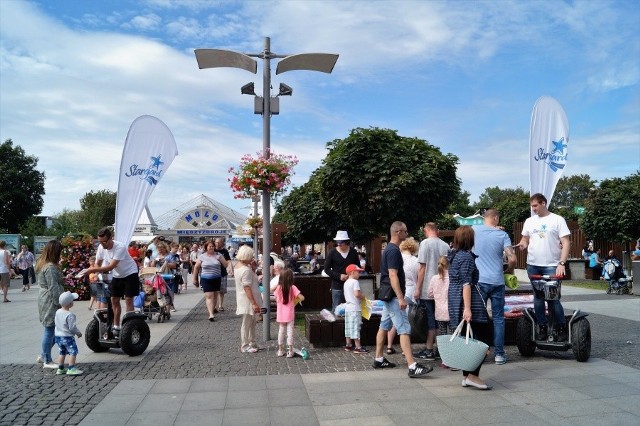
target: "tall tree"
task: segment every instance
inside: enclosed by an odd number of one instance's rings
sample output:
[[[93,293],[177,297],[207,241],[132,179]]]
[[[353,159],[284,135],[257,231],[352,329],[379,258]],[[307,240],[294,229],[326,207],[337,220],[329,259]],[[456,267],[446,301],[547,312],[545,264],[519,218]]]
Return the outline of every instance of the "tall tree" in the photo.
[[[53,224],[47,231],[59,238],[69,235],[80,234],[82,230],[81,217],[83,213],[79,210],[62,209],[64,210],[60,213],[56,214],[53,219]]]
[[[19,228],[19,233],[22,235],[23,243],[27,245],[33,252],[34,244],[34,236],[46,235],[47,229],[42,220],[34,216],[30,216]]]
[[[99,191],[86,193],[80,201],[81,209],[81,221],[82,231],[91,235],[95,235],[100,228],[113,225],[115,221],[116,193],[108,190],[101,190]]]
[[[596,186],[596,181],[591,179],[588,174],[577,174],[579,175],[564,176],[559,179],[552,200],[554,205],[558,207],[565,207],[572,210],[576,207],[584,207],[584,204],[587,199]]]
[[[321,201],[320,194],[320,185],[316,173],[313,173],[308,181],[300,187],[295,188],[284,198],[277,208],[278,212],[273,218],[274,222],[286,223],[287,230],[282,244],[289,245],[296,243],[305,244],[328,241],[332,239],[331,230],[336,226],[340,226],[339,217],[328,204]]]
[[[0,145],[0,167],[2,184],[0,186],[0,225],[10,233],[17,233],[22,223],[32,216],[38,214],[42,211],[45,179],[45,173],[37,170],[38,158],[27,154],[19,144],[14,147],[12,139],[8,139]]]
[[[640,216],[637,211],[640,204],[640,171],[627,177],[607,179],[601,182],[598,188],[591,192],[585,204],[585,212],[579,222],[581,227],[586,234],[593,238],[615,241],[623,243],[636,240],[640,235]]]
[[[506,232],[513,238],[513,227],[516,222],[523,221],[530,216],[529,197],[529,193],[521,187],[502,189],[496,186],[486,188],[484,192],[480,195],[479,200],[474,206],[475,210],[492,207],[498,209],[500,216],[500,225],[504,227]]]
[[[444,154],[436,147],[421,139],[399,136],[395,130],[375,128],[355,128],[346,139],[337,139],[327,144],[329,152],[318,172],[322,199],[345,221],[350,229],[367,238],[387,233],[390,225],[395,220],[403,220],[412,231],[422,225],[427,219],[434,220],[442,214],[460,192],[460,183],[456,175],[457,157],[451,154]]]

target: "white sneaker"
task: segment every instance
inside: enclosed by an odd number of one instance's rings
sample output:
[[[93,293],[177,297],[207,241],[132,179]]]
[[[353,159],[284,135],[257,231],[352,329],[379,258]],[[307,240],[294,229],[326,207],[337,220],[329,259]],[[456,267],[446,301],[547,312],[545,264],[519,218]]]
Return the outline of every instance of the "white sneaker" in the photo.
[[[243,354],[244,353],[255,353],[259,351],[255,348],[251,346],[248,346],[242,349]]]
[[[506,356],[504,355],[496,355],[494,360],[496,365],[502,365],[506,363],[507,361]]]
[[[56,369],[57,371],[58,367],[58,364],[52,361],[50,362],[43,363],[43,368]]]
[[[44,360],[41,355],[38,355],[36,359],[36,363],[41,364],[45,363],[44,362]]]

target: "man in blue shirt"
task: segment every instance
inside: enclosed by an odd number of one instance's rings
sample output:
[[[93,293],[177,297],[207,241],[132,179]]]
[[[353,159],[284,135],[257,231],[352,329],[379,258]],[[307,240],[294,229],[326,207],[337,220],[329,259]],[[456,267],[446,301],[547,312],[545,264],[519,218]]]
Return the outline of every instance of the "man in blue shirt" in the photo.
[[[509,237],[504,230],[498,227],[499,219],[499,214],[496,209],[490,208],[484,214],[484,224],[473,226],[475,243],[473,251],[477,256],[476,263],[479,273],[479,280],[478,284],[484,301],[491,300],[494,334],[494,358],[496,365],[506,364],[506,355],[504,349],[505,326],[504,315],[505,293],[503,259],[506,254],[508,264],[507,271],[512,272],[516,263],[516,257]]]

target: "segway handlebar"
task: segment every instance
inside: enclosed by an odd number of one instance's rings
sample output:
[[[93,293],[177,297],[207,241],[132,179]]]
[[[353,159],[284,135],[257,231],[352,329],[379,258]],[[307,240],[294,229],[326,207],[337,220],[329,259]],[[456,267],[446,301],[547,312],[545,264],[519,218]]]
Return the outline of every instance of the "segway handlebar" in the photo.
[[[540,280],[538,279],[543,279],[550,280],[548,279],[556,280],[560,280],[564,278],[564,276],[556,275],[531,275],[530,278]]]

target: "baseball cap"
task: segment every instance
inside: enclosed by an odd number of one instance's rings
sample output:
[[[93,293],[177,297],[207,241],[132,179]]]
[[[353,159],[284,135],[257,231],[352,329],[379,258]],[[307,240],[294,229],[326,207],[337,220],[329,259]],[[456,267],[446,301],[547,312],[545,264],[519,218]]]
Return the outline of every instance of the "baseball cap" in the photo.
[[[66,291],[60,295],[59,300],[60,305],[63,306],[70,305],[73,301],[78,299],[79,295],[76,293],[72,293],[68,291]]]
[[[355,264],[349,264],[346,269],[346,273],[350,273],[356,271],[357,271],[361,272],[365,270],[359,267]]]

